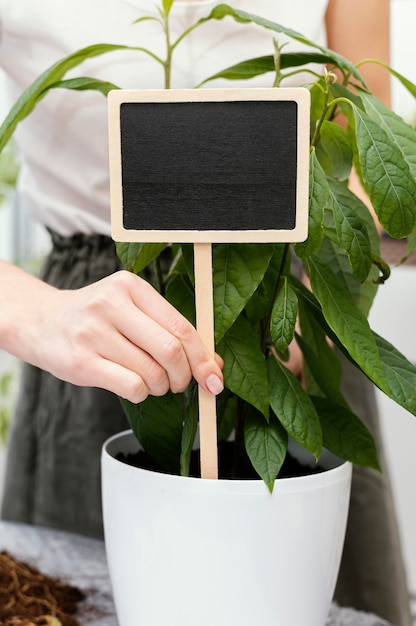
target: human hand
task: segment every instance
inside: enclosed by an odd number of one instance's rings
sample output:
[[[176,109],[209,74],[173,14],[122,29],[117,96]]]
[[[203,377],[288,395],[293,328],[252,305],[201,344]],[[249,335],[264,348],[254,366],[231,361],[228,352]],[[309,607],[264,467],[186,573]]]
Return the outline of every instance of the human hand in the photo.
[[[223,389],[222,364],[220,357],[208,353],[193,326],[146,281],[126,271],[120,271],[93,284],[77,290],[62,291],[36,281],[41,293],[31,298],[31,319],[25,322],[25,360],[50,372],[57,377],[77,385],[102,387],[135,403],[143,401],[148,395],[163,396],[169,389],[175,393],[185,389],[193,376],[206,391],[217,394]]]

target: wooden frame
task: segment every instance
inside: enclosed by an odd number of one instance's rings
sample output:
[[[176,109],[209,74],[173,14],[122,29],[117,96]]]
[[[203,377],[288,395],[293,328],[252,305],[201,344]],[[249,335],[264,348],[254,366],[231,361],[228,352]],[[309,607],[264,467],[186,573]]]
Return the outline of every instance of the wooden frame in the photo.
[[[109,140],[112,236],[115,241],[164,242],[212,242],[292,242],[303,241],[307,236],[308,212],[309,130],[310,95],[306,88],[232,88],[228,89],[146,90],[117,90],[110,92],[108,100],[109,112]],[[236,118],[231,107],[241,108],[241,103],[249,103],[244,110],[250,112],[252,123],[256,125],[260,109],[267,108],[267,115],[271,111],[279,122],[282,103],[294,103],[295,123],[282,119],[281,128],[285,135],[280,139],[279,131],[275,130],[276,124],[265,124],[263,128],[263,140],[272,151],[274,144],[279,152],[280,161],[284,167],[288,157],[294,160],[294,165],[283,182],[285,187],[288,178],[295,178],[291,182],[291,197],[287,203],[283,195],[281,201],[284,207],[291,205],[290,211],[294,211],[291,227],[266,227],[262,224],[264,203],[255,208],[251,222],[256,221],[255,227],[239,227],[240,217],[237,207],[230,219],[234,220],[231,228],[224,228],[192,226],[193,212],[185,219],[186,227],[175,230],[175,221],[167,228],[141,226],[134,225],[126,227],[126,208],[123,204],[123,151],[126,140],[122,139],[122,118],[123,105],[134,105],[142,118],[144,112],[150,111],[149,118],[151,125],[154,105],[166,104],[163,114],[171,133],[166,139],[171,147],[189,139],[187,121],[182,113],[184,128],[177,131],[174,122],[169,128],[169,105],[176,103],[186,103],[185,113],[195,113],[197,120],[200,116],[198,107],[210,103],[218,103],[214,113],[225,112],[232,127]],[[233,153],[243,160],[240,154],[246,150],[250,153],[247,158],[248,164],[260,161],[260,171],[264,172],[269,159],[270,169],[267,173],[268,181],[280,168],[277,163],[272,163],[274,156],[266,153],[263,160],[262,147],[259,143],[253,158],[252,152],[256,128],[247,139],[240,134],[238,125],[233,131],[234,142],[241,139],[242,149],[236,143],[231,150],[227,163],[231,162]],[[211,164],[212,158],[207,165],[213,169],[213,189],[221,186],[222,170]],[[128,138],[130,154],[134,150],[138,139],[140,144],[140,131],[135,131],[136,137],[124,132]],[[245,199],[245,177],[242,173],[241,185],[237,184],[234,189],[242,188],[240,200],[236,197],[236,204]],[[210,206],[201,206],[198,220],[206,221]],[[188,154],[182,168],[182,172],[192,169],[194,161]],[[252,184],[259,182],[258,189],[263,191],[267,185],[261,185],[261,176],[254,170]],[[198,150],[198,167],[207,173],[203,160],[205,152]],[[270,127],[270,134],[276,133],[276,140],[270,141],[264,130]],[[146,143],[142,150],[150,150],[152,142],[146,138]],[[209,137],[203,137],[204,147],[210,149]],[[173,160],[167,157],[165,165],[174,165]],[[159,144],[164,142],[166,135],[157,138]],[[209,108],[203,108],[204,113],[213,111],[211,104]],[[226,143],[218,149],[225,151],[229,148]],[[147,131],[148,125],[144,116],[143,128]],[[154,182],[150,194],[159,188]],[[273,198],[279,199],[281,194],[274,192]],[[137,106],[142,104],[153,105],[149,108]],[[197,204],[204,205],[204,200],[199,198]],[[265,103],[276,103],[276,107],[271,107]],[[215,116],[210,129],[215,127]],[[216,175],[221,183],[217,186]],[[230,197],[234,198],[232,187]],[[157,121],[154,128],[159,129]],[[149,215],[156,214],[154,209]],[[237,175],[241,169],[237,166]],[[220,200],[218,192],[216,202]],[[157,164],[157,153],[154,158]],[[271,215],[274,209],[270,207]],[[192,200],[187,204],[191,206]]]

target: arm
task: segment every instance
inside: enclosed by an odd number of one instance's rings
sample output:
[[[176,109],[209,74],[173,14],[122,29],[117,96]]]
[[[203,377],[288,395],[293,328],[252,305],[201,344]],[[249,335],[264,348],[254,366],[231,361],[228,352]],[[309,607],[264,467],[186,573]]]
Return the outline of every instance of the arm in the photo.
[[[376,59],[388,64],[390,63],[390,0],[329,0],[326,16],[326,24],[328,47],[341,54],[354,63],[370,58]],[[389,106],[391,102],[389,73],[382,67],[372,62],[361,66],[359,70],[369,86],[372,93]]]
[[[130,273],[121,271],[94,284],[77,290],[58,290],[5,261],[0,261],[0,285],[3,304],[0,308],[0,347],[20,358],[51,373],[59,378],[78,385],[102,387],[134,402],[140,402],[150,395],[162,395],[168,391],[179,392],[189,385],[192,374],[207,392],[218,393],[222,390],[222,371],[214,357],[208,354],[193,326],[145,281]]]

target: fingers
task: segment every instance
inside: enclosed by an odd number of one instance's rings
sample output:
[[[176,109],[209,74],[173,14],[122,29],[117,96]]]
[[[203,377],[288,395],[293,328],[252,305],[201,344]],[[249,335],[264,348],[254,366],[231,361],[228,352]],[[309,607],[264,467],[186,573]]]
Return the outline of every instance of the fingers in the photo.
[[[121,365],[128,373],[130,382],[130,373],[140,377],[141,384],[140,385],[139,395],[143,398],[146,389],[146,395],[163,396],[171,387],[169,378],[165,369],[148,353],[134,344],[121,334],[114,330],[105,345],[98,351],[102,359]],[[133,387],[131,394],[136,395],[137,393]]]
[[[139,374],[120,365],[113,361],[101,358],[97,358],[90,371],[94,373],[88,382],[89,386],[94,386],[103,388],[135,404],[142,402],[151,394],[151,390]]]
[[[182,391],[186,388],[192,377],[192,371],[185,352],[180,340],[164,327],[138,309],[134,309],[129,316],[124,315],[123,319],[117,320],[118,325],[121,330],[129,339],[137,350],[139,346],[164,372],[170,388],[174,393]],[[149,372],[144,371],[143,375],[146,380]]]
[[[176,389],[183,386],[187,370],[207,392],[218,394],[223,390],[223,378],[221,369],[222,361],[207,351],[194,327],[173,307],[164,299],[147,283],[142,280],[141,284],[136,283],[132,284],[131,296],[135,306],[162,330],[160,341],[157,345],[147,346],[153,356],[167,371],[169,379]]]
[[[106,388],[113,390],[116,380],[120,381],[124,392],[115,391],[124,397],[144,397],[148,395],[163,395],[170,389],[175,393],[182,391],[187,387],[193,376],[206,391],[217,395],[223,390],[222,363],[221,358],[207,351],[194,327],[147,282],[131,273],[122,271],[89,287],[84,288],[83,296],[86,310],[82,318],[83,331],[78,329],[78,344],[82,346],[81,355],[87,353],[119,366],[128,372],[126,383],[122,383],[119,375],[111,384],[106,378]],[[101,364],[100,370],[102,374],[110,369],[108,365]],[[82,367],[83,375],[87,375],[86,368]],[[134,389],[135,385],[139,385],[139,392]],[[125,391],[126,386],[134,391]],[[137,375],[141,382],[137,384]],[[104,384],[95,383],[98,387]]]

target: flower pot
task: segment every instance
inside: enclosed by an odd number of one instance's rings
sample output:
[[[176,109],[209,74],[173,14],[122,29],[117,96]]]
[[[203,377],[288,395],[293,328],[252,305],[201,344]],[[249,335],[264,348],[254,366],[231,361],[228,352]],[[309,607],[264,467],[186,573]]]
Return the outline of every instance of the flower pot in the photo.
[[[102,456],[103,509],[106,550],[119,626],[324,626],[333,595],[345,533],[350,489],[351,465],[332,457],[328,470],[303,477],[277,479],[272,495],[261,480],[208,480],[175,476],[139,469],[116,459],[117,454],[137,451],[139,445],[130,430],[111,437],[104,445]]]

